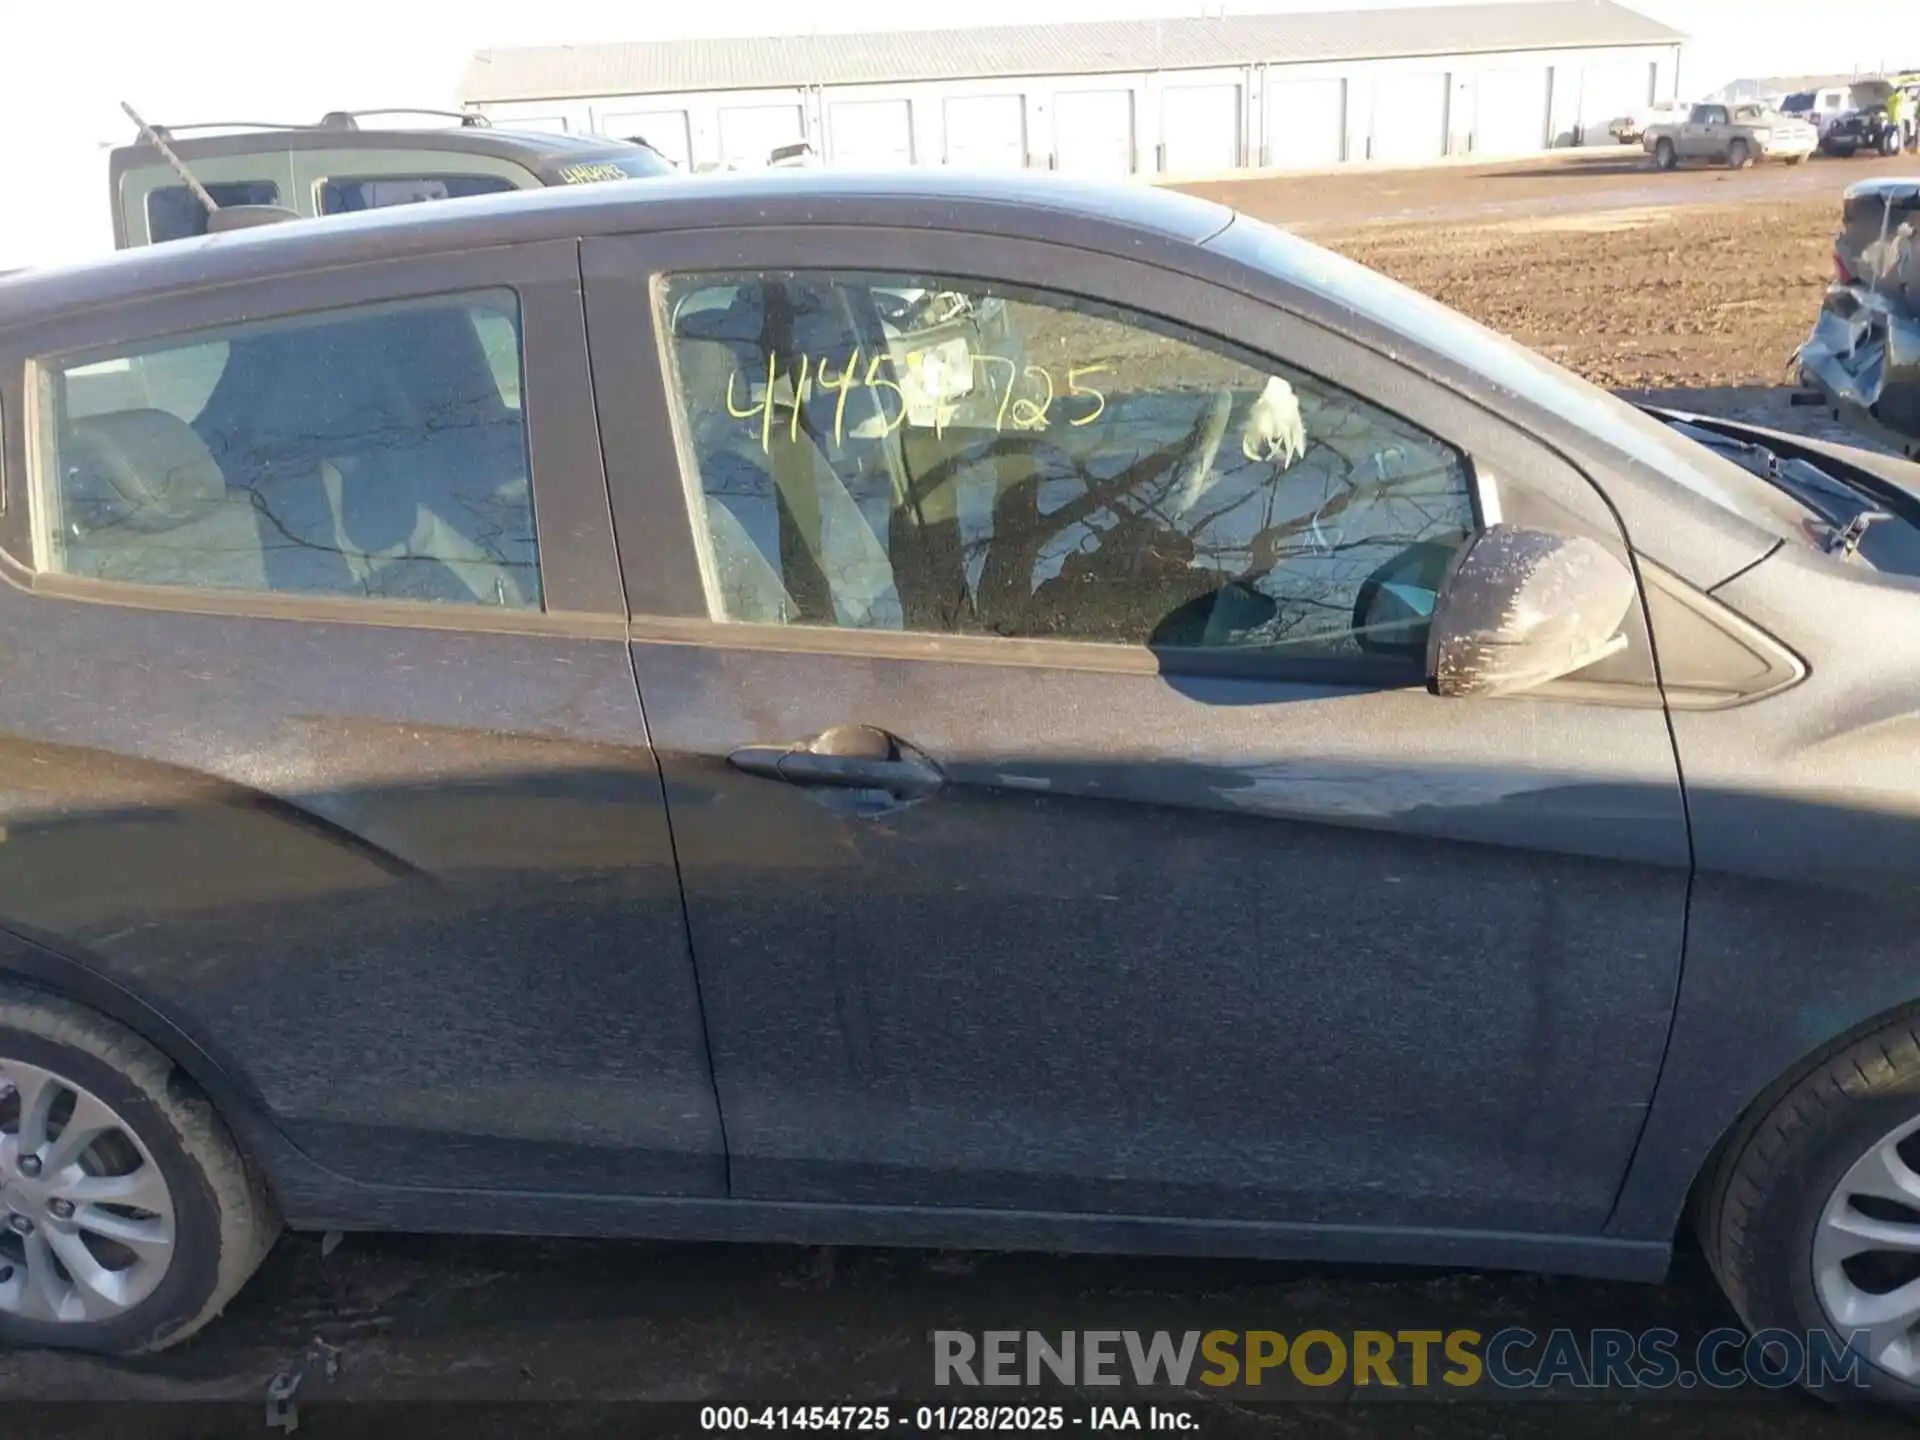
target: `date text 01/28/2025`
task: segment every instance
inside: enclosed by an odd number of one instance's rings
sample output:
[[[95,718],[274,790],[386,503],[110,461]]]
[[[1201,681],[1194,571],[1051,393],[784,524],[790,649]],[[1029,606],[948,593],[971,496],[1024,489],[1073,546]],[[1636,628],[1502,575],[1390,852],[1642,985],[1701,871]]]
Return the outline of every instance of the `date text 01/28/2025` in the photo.
[[[797,1431],[846,1431],[876,1433],[896,1430],[921,1433],[962,1432],[987,1433],[1085,1431],[1197,1432],[1198,1418],[1186,1411],[1154,1405],[1099,1405],[1071,1411],[1063,1405],[921,1405],[913,1408],[876,1405],[703,1406],[700,1413],[700,1428],[706,1432]]]

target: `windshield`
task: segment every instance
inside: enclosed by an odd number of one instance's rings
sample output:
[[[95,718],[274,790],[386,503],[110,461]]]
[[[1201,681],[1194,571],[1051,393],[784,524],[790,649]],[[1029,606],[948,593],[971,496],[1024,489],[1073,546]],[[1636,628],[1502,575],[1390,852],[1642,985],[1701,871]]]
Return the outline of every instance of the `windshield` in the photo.
[[[1705,500],[1781,538],[1798,538],[1796,530],[1756,491],[1752,477],[1731,462],[1678,435],[1657,420],[1532,351],[1414,290],[1270,225],[1240,214],[1207,247],[1318,294],[1332,303],[1397,332],[1541,408],[1553,412]]]
[[[1814,96],[1812,92],[1800,92],[1787,97],[1780,103],[1782,112],[1790,115],[1803,114],[1811,111],[1814,106]]]

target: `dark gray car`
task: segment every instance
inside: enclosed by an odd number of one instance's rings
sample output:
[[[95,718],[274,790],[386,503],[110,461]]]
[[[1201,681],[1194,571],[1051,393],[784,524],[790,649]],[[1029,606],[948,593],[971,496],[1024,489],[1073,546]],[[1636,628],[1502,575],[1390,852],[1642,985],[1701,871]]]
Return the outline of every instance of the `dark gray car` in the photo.
[[[1918,831],[1920,468],[1854,451],[1632,409],[1439,306],[1281,232],[1188,197],[1046,179],[790,172],[489,197],[226,234],[0,281],[0,944],[2,1336],[117,1350],[178,1340],[226,1303],[279,1224],[1249,1254],[1662,1275],[1692,1195],[1714,1263],[1749,1323],[1856,1335],[1888,1394],[1911,1394],[1920,1277]]]

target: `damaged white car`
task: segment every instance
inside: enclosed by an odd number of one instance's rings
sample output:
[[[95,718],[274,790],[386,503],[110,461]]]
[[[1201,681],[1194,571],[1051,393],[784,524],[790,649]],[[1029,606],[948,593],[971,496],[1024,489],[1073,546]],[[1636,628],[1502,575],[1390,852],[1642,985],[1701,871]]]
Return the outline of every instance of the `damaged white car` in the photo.
[[[1920,454],[1920,253],[1916,252],[1916,220],[1920,218],[1920,178],[1864,180],[1845,191],[1842,227],[1835,244],[1835,273],[1812,333],[1796,354],[1802,383],[1821,395],[1849,426],[1910,455]]]

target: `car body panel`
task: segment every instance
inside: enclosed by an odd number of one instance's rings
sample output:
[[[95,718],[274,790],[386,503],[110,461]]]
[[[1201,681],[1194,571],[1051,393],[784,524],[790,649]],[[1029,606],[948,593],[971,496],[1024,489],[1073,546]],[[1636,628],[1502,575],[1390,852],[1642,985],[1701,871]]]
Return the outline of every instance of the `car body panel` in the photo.
[[[1781,535],[1725,462],[1501,339],[1317,250],[1196,199],[1038,178],[795,172],[554,189],[191,239],[85,266],[0,279],[2,763],[0,967],[108,1004],[224,1097],[296,1224],[1361,1257],[1657,1276],[1701,1159],[1767,1084],[1838,1034],[1920,994],[1902,954],[1912,928],[1904,644],[1914,589]],[[1507,701],[1444,701],[1414,686],[1179,672],[1143,648],[715,625],[707,616],[645,278],[656,269],[734,264],[979,268],[1147,309],[1352,385],[1471,453],[1487,517],[1599,537],[1640,573],[1628,650],[1591,676]],[[546,612],[521,617],[257,595],[145,594],[33,570],[26,366],[35,359],[234,319],[477,283],[511,284],[522,297]],[[858,818],[725,765],[731,746],[794,740],[848,719],[895,729],[949,770],[948,789],[916,805]],[[1675,678],[1739,635],[1794,662],[1690,704]],[[71,846],[99,845],[116,883],[100,885]]]
[[[509,284],[521,294],[537,521],[549,566],[546,614],[512,615],[344,599],[159,590],[32,573],[25,427],[9,429],[0,630],[7,635],[0,925],[40,936],[164,1015],[249,1091],[290,1143],[336,1173],[362,1182],[680,1194],[724,1194],[724,1163],[662,799],[625,648],[619,584],[592,420],[574,244],[564,241],[426,261],[379,262],[315,276],[297,299],[276,286],[161,294],[109,317],[87,311],[5,339],[8,415],[26,414],[24,360],[294,309],[352,304],[392,295]]]
[[[1531,701],[1499,720],[1411,689],[1168,676],[1145,649],[709,624],[689,532],[659,525],[686,493],[670,452],[639,437],[669,429],[647,299],[659,272],[882,268],[908,248],[933,273],[980,273],[1181,318],[1366,394],[1471,450],[1515,513],[1532,497],[1564,524],[1619,538],[1588,482],[1549,453],[1388,362],[1277,312],[1247,313],[1233,293],[1076,250],[991,236],[815,226],[722,239],[709,232],[590,242],[584,256],[622,561],[654,591],[679,574],[656,623],[636,605],[634,662],[665,773],[737,1196],[763,1200],[1113,1213],[1133,1208],[1204,1218],[1594,1231],[1609,1210],[1660,1061],[1678,963],[1688,847],[1671,746],[1657,705]],[[928,755],[948,783],[925,801],[874,818],[727,766],[736,747],[802,740],[841,723],[876,726]],[[1634,917],[1599,945],[1602,912]],[[1595,1014],[1610,1016],[1605,1050],[1590,1046]],[[1396,1001],[1411,986],[1425,997],[1416,1016]]]
[[[1889,581],[1824,555],[1787,548],[1715,592],[1755,623],[1791,637],[1813,659],[1805,682],[1758,705],[1707,713],[1673,713],[1674,732],[1687,789],[1697,868],[1690,911],[1686,966],[1670,1054],[1643,1144],[1611,1228],[1617,1234],[1648,1234],[1673,1223],[1689,1181],[1730,1122],[1776,1080],[1823,1047],[1916,998],[1910,940],[1920,922],[1920,767],[1914,677],[1920,659],[1910,618],[1920,600],[1920,584]],[[1887,460],[1905,471],[1920,482],[1920,467]]]

